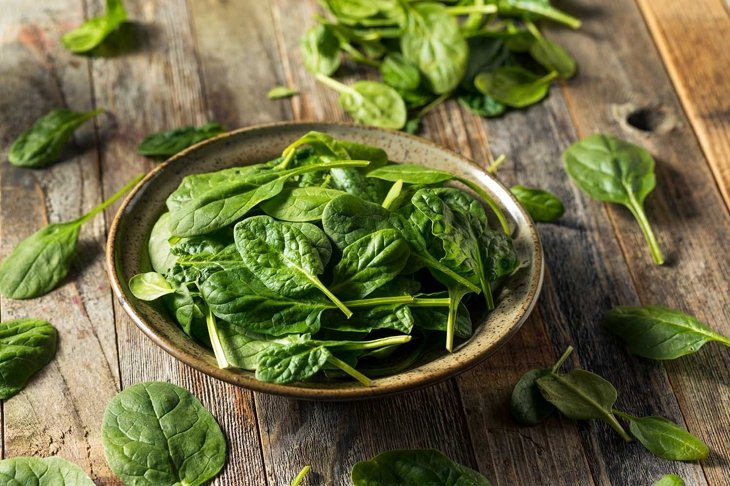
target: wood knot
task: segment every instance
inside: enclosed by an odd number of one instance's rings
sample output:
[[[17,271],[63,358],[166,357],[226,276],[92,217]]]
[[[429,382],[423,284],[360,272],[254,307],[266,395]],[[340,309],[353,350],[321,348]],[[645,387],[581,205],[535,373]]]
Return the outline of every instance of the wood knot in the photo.
[[[624,104],[611,104],[611,110],[613,117],[621,126],[621,127],[630,131],[638,131],[646,133],[651,133],[664,134],[669,132],[677,126],[677,117],[671,112],[660,105],[650,106],[637,106],[632,103],[626,103]]]

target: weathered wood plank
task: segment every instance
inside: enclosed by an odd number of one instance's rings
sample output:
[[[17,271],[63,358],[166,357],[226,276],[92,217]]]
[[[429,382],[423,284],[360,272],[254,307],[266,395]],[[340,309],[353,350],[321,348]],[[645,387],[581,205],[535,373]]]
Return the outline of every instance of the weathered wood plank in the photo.
[[[105,105],[114,116],[115,128],[104,133],[101,150],[102,174],[105,193],[109,194],[138,172],[150,169],[154,164],[135,154],[136,146],[144,136],[153,131],[206,122],[209,117],[205,105],[188,10],[185,1],[153,2],[127,0],[125,4],[136,27],[138,43],[136,49],[121,56],[92,60],[92,71],[96,102]],[[257,428],[251,393],[209,378],[180,363],[159,349],[137,329],[119,306],[115,305],[122,386],[144,381],[155,380],[169,381],[189,389],[215,416],[226,434],[229,446],[229,461],[215,484],[239,485],[244,477],[247,484],[265,484]],[[101,12],[103,2],[94,0],[90,15]],[[113,208],[106,215],[110,217],[115,213]]]
[[[59,347],[55,359],[29,383],[23,391],[3,404],[4,456],[34,455],[41,456],[59,455],[76,463],[94,477],[108,475],[99,429],[104,404],[118,390],[118,368],[110,294],[102,262],[104,225],[100,217],[82,228],[78,255],[70,276],[60,288],[40,298],[26,301],[2,300],[2,321],[27,316],[49,319],[59,331]],[[42,9],[19,4],[4,8],[0,21],[0,80],[0,160],[6,161],[8,144],[22,131],[52,108],[93,109],[93,103],[87,61],[66,52],[59,44],[59,35],[83,19],[83,4],[77,1],[53,0],[44,3]],[[48,223],[76,218],[100,202],[99,166],[95,145],[94,123],[87,123],[80,129],[59,163],[42,170],[21,169],[6,163],[0,164],[1,253],[6,256],[18,242]],[[103,126],[109,124],[109,118],[104,114],[96,121]]]
[[[729,304],[730,284],[727,279],[730,263],[727,242],[730,235],[730,219],[712,175],[686,119],[636,4],[629,0],[608,3],[592,1],[584,8],[596,12],[595,17],[585,23],[582,32],[554,31],[555,37],[571,48],[581,67],[581,75],[565,87],[566,99],[580,136],[599,130],[615,133],[647,147],[657,158],[657,189],[648,201],[647,208],[660,242],[669,258],[668,265],[661,267],[652,265],[645,243],[636,224],[623,208],[609,207],[605,208],[629,266],[629,276],[613,276],[616,281],[632,281],[639,295],[620,303],[659,303],[690,312],[725,334],[730,334]],[[703,464],[707,480],[712,484],[730,484],[727,468],[730,446],[726,424],[730,422],[730,354],[723,348],[709,346],[694,356],[668,363],[666,367],[688,428],[708,443],[713,453]],[[667,115],[676,117],[675,128],[647,132],[633,129],[616,115],[615,106],[627,103],[642,107],[662,106]],[[647,399],[639,412],[657,411]],[[619,346],[617,341],[606,339],[607,350]],[[669,389],[662,384],[655,393],[669,393]],[[584,222],[592,233],[598,229],[595,225]],[[643,360],[642,366],[659,366]],[[617,257],[618,253],[611,252],[605,256]],[[655,382],[644,377],[644,383]]]
[[[691,2],[672,0],[659,3],[643,0],[637,0],[657,47],[676,89],[689,121],[694,130],[704,154],[712,169],[726,204],[730,205],[730,136],[730,53],[727,47],[730,36],[730,18],[727,5],[723,5],[723,0],[702,0]]]

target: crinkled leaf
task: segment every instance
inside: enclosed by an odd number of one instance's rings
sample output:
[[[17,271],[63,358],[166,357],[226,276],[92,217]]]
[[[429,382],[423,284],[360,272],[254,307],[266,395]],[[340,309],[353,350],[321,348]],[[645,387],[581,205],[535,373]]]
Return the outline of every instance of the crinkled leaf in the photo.
[[[55,329],[49,322],[36,319],[25,318],[0,323],[0,400],[5,400],[11,397],[24,388],[29,379],[46,365],[55,355],[57,344],[57,333]]]
[[[95,484],[79,466],[62,458],[53,456],[45,458],[31,457],[14,457],[0,461],[0,484],[8,486],[94,486]]]
[[[294,187],[296,188],[286,189],[278,195],[262,204],[261,209],[268,215],[280,220],[296,222],[316,221],[321,219],[324,208],[328,202],[345,193],[342,191],[333,189],[314,187]]]
[[[271,348],[259,355],[256,373],[256,378],[262,381],[281,384],[304,381],[314,375],[323,368],[331,354],[327,349],[321,346],[313,346],[307,343],[300,343],[281,347]]]

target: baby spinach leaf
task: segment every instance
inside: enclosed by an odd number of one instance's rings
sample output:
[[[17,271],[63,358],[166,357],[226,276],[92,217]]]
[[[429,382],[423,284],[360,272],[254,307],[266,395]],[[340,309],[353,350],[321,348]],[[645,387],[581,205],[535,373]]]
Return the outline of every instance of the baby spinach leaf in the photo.
[[[339,51],[340,43],[332,28],[326,25],[318,25],[307,30],[300,42],[301,53],[304,64],[307,70],[314,74],[321,74],[327,76],[332,75],[338,68],[340,64],[340,56]]]
[[[106,11],[104,15],[87,20],[81,25],[75,29],[66,33],[61,37],[61,41],[65,48],[74,53],[87,53],[100,45],[110,34],[121,26],[127,19],[127,13],[121,0],[106,0]]]
[[[217,320],[217,333],[221,347],[229,364],[234,367],[241,369],[252,371],[256,370],[259,356],[269,348],[284,345],[269,337],[252,332],[222,320]]]
[[[380,70],[384,83],[398,90],[407,91],[417,90],[421,82],[421,76],[417,65],[413,64],[401,54],[397,52],[393,52],[386,55],[380,65]]]
[[[82,225],[114,202],[135,185],[144,175],[139,175],[110,198],[86,214],[75,220],[67,222],[50,224],[19,243],[7,257],[0,264],[0,294],[6,297],[16,299],[24,299],[38,297],[56,288],[68,274],[75,253],[79,232]]]
[[[421,72],[428,82],[432,91],[436,94],[448,93],[457,87],[465,74],[469,53],[469,47],[459,28],[458,24],[443,5],[434,3],[408,4],[404,30],[400,38],[400,45],[404,58],[417,65]]]
[[[259,355],[256,373],[256,378],[262,381],[281,384],[304,381],[314,375],[322,369],[332,354],[323,346],[313,346],[308,343],[297,343],[289,346],[270,348]]]
[[[531,216],[534,221],[539,222],[552,222],[560,218],[564,213],[565,209],[561,201],[553,194],[544,190],[534,188],[530,188],[520,185],[515,185],[510,190]]]
[[[164,212],[154,225],[151,231],[148,243],[148,249],[150,260],[153,270],[164,275],[170,270],[178,258],[172,253],[169,241],[172,236],[169,227],[169,220],[170,216],[168,212]]]
[[[312,187],[295,187],[297,188],[286,189],[273,198],[261,204],[261,208],[267,215],[284,221],[299,222],[316,221],[321,219],[325,206],[334,198],[344,194],[344,192],[339,190],[326,188]]]
[[[299,149],[304,146],[309,146],[316,155],[332,157],[336,159],[347,160],[362,160],[370,162],[366,169],[369,170],[386,165],[388,161],[387,155],[383,149],[370,145],[344,140],[337,139],[325,133],[314,131],[310,131],[286,147],[282,153],[283,160],[278,168],[287,168],[290,164],[297,156]]]
[[[77,128],[85,122],[104,111],[100,109],[88,112],[79,112],[63,109],[54,109],[36,121],[31,128],[22,133],[12,144],[8,153],[8,161],[16,166],[32,168],[39,168],[47,166],[57,160],[63,147],[70,139]]]
[[[566,417],[576,420],[596,419],[605,421],[626,441],[632,440],[615,417],[613,409],[618,393],[612,384],[600,376],[585,370],[576,369],[565,375],[553,373],[537,379],[538,386],[544,398],[558,409]]]
[[[573,144],[564,152],[563,157],[566,171],[579,188],[595,199],[601,201],[622,204],[628,208],[636,219],[649,245],[654,263],[660,265],[664,263],[664,257],[649,223],[643,208],[644,201],[655,187],[654,160],[646,150],[638,146],[609,135],[601,134],[593,134]]]
[[[381,202],[387,193],[387,185],[383,180],[369,178],[356,169],[349,169],[333,169],[330,171],[331,183],[333,187],[349,194],[357,196],[366,201],[373,202]]]
[[[706,325],[692,316],[664,306],[654,305],[645,306],[619,306],[611,310],[603,320],[609,331],[625,341],[632,353],[646,358],[658,360],[670,360],[696,352],[707,342],[715,341],[730,347],[730,339],[712,330]]]
[[[0,400],[5,400],[11,397],[23,389],[30,378],[50,362],[56,353],[57,341],[57,333],[55,329],[49,322],[35,319],[25,318],[0,323]]]
[[[168,206],[171,215],[170,226],[172,234],[176,236],[192,236],[210,233],[236,222],[257,205],[279,194],[284,188],[284,184],[288,179],[305,173],[343,167],[364,167],[368,165],[367,161],[344,160],[314,164],[283,170],[272,169],[259,173],[247,174],[241,177],[231,177],[208,189],[199,192],[191,199],[178,206],[171,206],[168,197]]]
[[[475,77],[479,74],[485,72],[490,72],[510,62],[511,55],[503,39],[491,37],[474,36],[468,38],[469,52],[469,58],[465,74],[461,84],[461,88],[469,93],[476,91],[474,84]]]
[[[511,397],[511,410],[512,416],[517,423],[524,425],[535,425],[541,423],[555,411],[555,406],[551,403],[547,401],[540,391],[537,381],[539,379],[548,376],[552,373],[557,373],[574,349],[570,345],[551,369],[537,369],[531,370],[524,374],[520,379],[513,390]]]
[[[326,205],[322,215],[323,230],[339,249],[343,250],[349,245],[363,237],[377,230],[390,227],[388,211],[377,204],[365,201],[358,197],[347,194],[335,198]]]
[[[216,476],[225,464],[227,452],[226,440],[216,420],[193,395],[184,389],[169,383],[159,382],[148,382],[134,385],[117,394],[108,404],[103,418],[102,435],[104,449],[110,468],[126,484],[157,486],[170,486],[182,484],[193,486],[201,485]]]
[[[535,38],[535,42],[532,43],[529,50],[531,56],[549,71],[557,72],[561,79],[569,79],[576,73],[576,62],[567,51],[558,44],[544,37],[537,28],[534,23],[528,21],[526,25]]]
[[[175,292],[175,290],[168,282],[163,275],[156,272],[149,272],[135,275],[130,279],[129,284],[130,290],[135,297],[144,301],[150,301],[155,300],[161,297]]]
[[[501,15],[514,16],[522,18],[534,16],[552,20],[566,25],[574,29],[579,28],[581,24],[580,20],[552,6],[549,0],[497,0],[498,11]]]
[[[473,113],[480,116],[489,118],[501,116],[506,110],[506,106],[490,96],[480,93],[467,93],[459,95],[458,100],[461,105]]]
[[[414,325],[414,318],[409,307],[405,304],[389,304],[387,305],[381,305],[355,312],[352,318],[346,320],[342,318],[341,313],[331,310],[325,310],[320,317],[321,328],[333,330],[351,332],[368,332],[378,329],[389,329],[405,333],[410,333]],[[429,307],[424,307],[424,309],[432,309]]]
[[[670,474],[664,476],[655,482],[654,482],[652,486],[685,486],[685,481],[679,476],[674,474]]]
[[[504,66],[491,72],[478,74],[475,79],[475,85],[480,92],[493,98],[502,104],[515,108],[523,108],[538,102],[548,94],[551,82],[558,74],[554,72],[541,77],[519,66]]]
[[[645,417],[635,417],[625,413],[617,411],[618,415],[628,421],[631,434],[648,450],[653,454],[664,459],[682,461],[690,461],[706,459],[709,453],[709,448],[705,443],[678,425],[662,417],[653,416]]]
[[[359,299],[363,298],[398,275],[407,263],[409,252],[409,245],[395,229],[382,229],[366,235],[344,248],[340,262],[333,268],[333,279],[330,289],[344,298],[353,299]]]
[[[291,88],[287,86],[276,86],[268,90],[267,97],[272,100],[276,100],[288,98],[298,95],[299,91]]]
[[[245,265],[271,290],[284,295],[296,296],[315,287],[326,296],[349,318],[353,313],[316,277],[325,270],[319,253],[312,243],[299,228],[287,223],[281,223],[268,216],[257,216],[246,219],[234,227],[235,242]]]
[[[14,457],[0,461],[0,482],[5,485],[12,486],[94,486],[95,484],[80,467],[62,458],[53,456],[45,458],[31,457]]]
[[[160,158],[168,158],[193,145],[221,134],[227,132],[220,124],[213,122],[209,122],[199,127],[187,126],[167,131],[162,131],[151,134],[144,138],[137,148],[138,153],[149,157]]]
[[[453,307],[450,298],[448,307],[426,306],[422,306],[418,304],[408,304],[413,317],[414,325],[420,329],[447,332],[449,325],[449,316]],[[472,323],[469,311],[462,302],[455,303],[457,311],[454,321],[454,335],[462,339],[468,339],[472,334]],[[443,293],[438,293],[425,296],[419,296],[419,301],[425,299],[442,297]]]
[[[311,465],[307,465],[302,468],[302,469],[292,480],[290,483],[290,486],[300,486],[300,485],[305,478],[309,473],[311,469]]]
[[[447,486],[490,486],[490,482],[476,471],[454,462],[442,453],[435,450],[397,450],[382,453],[370,460],[357,463],[352,470],[352,478],[353,486],[378,486],[387,485],[410,486],[434,485]]]

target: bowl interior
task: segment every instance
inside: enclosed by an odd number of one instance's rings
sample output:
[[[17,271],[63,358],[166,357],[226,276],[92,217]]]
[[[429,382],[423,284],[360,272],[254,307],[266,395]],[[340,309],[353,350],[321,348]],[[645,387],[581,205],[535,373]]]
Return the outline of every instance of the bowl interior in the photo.
[[[107,259],[113,288],[124,309],[142,331],[169,353],[194,368],[222,380],[254,390],[307,399],[342,400],[386,395],[422,387],[460,373],[481,362],[509,338],[522,324],[534,305],[542,283],[543,265],[542,249],[533,223],[508,190],[478,167],[467,160],[428,141],[401,133],[350,125],[319,123],[285,123],[241,129],[195,146],[155,169],[128,195],[113,222],[107,247]],[[252,372],[219,369],[211,351],[188,338],[161,306],[139,301],[131,295],[127,282],[134,274],[151,270],[147,249],[147,241],[153,225],[166,208],[165,200],[186,175],[263,162],[277,157],[288,144],[310,130],[322,131],[337,137],[378,146],[385,149],[392,161],[415,163],[449,171],[479,183],[501,206],[512,227],[515,244],[520,259],[524,264],[520,270],[506,281],[496,298],[498,307],[475,324],[475,334],[451,354],[445,354],[397,375],[374,379],[371,388],[349,381],[316,382],[293,386],[271,384],[258,381]]]

